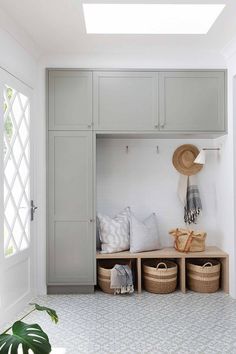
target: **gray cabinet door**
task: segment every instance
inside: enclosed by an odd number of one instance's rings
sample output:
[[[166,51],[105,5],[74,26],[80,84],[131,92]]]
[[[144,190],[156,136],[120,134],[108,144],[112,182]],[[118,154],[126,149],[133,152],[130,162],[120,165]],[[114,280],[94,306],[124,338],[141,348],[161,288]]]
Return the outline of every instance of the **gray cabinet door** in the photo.
[[[67,131],[55,132],[50,131],[49,134],[49,161],[48,165],[49,175],[48,192],[49,198],[48,235],[48,284],[67,284],[90,285],[95,284],[95,252],[93,212],[93,184],[92,180],[93,173],[92,162],[93,158],[92,151],[92,132],[71,132]]]
[[[157,80],[158,74],[151,72],[95,72],[93,80],[94,104],[94,122],[96,130],[131,130],[135,131],[156,130],[158,122],[157,109],[158,100],[157,89]]]
[[[49,110],[49,130],[90,130],[92,127],[92,72],[87,71],[67,70],[49,70],[49,102],[48,106]]]
[[[167,131],[187,131],[192,132],[196,131],[207,132],[218,132],[226,130],[225,123],[225,71],[185,71],[171,72],[161,72],[159,75],[159,105],[160,129]]]

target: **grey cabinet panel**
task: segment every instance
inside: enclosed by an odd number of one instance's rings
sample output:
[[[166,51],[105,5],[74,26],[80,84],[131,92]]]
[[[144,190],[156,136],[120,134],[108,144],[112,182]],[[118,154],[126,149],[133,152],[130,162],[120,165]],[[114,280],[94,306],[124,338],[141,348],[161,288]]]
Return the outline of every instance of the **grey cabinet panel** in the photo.
[[[91,214],[91,201],[92,197],[91,190],[91,175],[92,171],[91,160],[92,154],[90,137],[88,137],[86,133],[72,134],[63,132],[53,137],[51,149],[54,155],[54,182],[54,213],[57,220],[87,220]]]
[[[49,130],[90,130],[92,127],[92,73],[88,71],[64,70],[50,70],[49,73]]]
[[[52,251],[50,254],[49,281],[51,283],[73,284],[77,283],[81,285],[94,284],[94,264],[93,260],[95,256],[92,244],[92,224],[87,222],[56,221],[55,223],[51,225],[50,234],[51,232],[50,245]]]
[[[159,75],[159,101],[160,123],[160,129],[168,131],[178,131],[182,132],[186,131],[195,132],[193,131],[212,132],[223,131],[226,129],[225,124],[225,73],[220,71],[187,71],[173,72],[161,72]]]
[[[94,122],[96,130],[137,130],[141,131],[150,130],[156,130],[158,122],[158,97],[157,93],[158,83],[158,73],[152,72],[94,72],[93,85],[94,99],[93,103],[94,113]]]
[[[93,159],[92,146],[92,132],[51,131],[49,134],[49,161],[48,166],[49,174],[48,181],[49,209],[48,224],[48,282],[51,284],[78,284],[82,285],[95,283],[95,247],[94,234],[93,209],[93,168],[92,163]]]

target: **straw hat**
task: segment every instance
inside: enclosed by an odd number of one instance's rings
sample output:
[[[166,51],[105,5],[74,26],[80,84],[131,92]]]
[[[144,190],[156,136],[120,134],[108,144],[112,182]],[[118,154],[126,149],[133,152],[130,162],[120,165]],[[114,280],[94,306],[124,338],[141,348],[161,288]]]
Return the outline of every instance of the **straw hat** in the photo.
[[[189,176],[197,174],[202,168],[204,166],[200,164],[195,164],[194,161],[198,155],[199,151],[197,147],[193,145],[189,144],[185,144],[180,146],[175,150],[172,159],[173,164],[177,171],[179,171],[181,174]]]

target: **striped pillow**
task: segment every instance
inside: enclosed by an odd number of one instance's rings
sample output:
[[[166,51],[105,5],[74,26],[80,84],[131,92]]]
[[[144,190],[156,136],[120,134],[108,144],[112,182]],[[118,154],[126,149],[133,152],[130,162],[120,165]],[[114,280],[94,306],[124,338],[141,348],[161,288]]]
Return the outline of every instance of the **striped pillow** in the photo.
[[[101,243],[101,253],[113,253],[122,251],[129,250],[130,244],[130,224],[129,226],[130,208],[128,207],[121,212],[116,216],[112,218],[106,215],[99,214],[97,215],[98,223],[99,236]]]

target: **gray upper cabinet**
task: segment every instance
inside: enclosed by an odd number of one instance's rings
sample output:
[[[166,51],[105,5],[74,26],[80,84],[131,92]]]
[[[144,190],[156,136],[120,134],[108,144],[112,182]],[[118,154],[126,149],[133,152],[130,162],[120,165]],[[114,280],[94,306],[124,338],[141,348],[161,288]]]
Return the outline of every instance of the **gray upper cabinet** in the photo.
[[[93,173],[92,160],[92,132],[51,131],[49,134],[49,166],[48,189],[48,215],[48,284],[68,284],[91,285],[95,284],[95,250],[93,212],[93,184],[92,179]]]
[[[165,131],[188,132],[222,132],[226,131],[225,120],[225,91],[225,71],[169,71],[169,72],[159,72],[159,117],[160,129]]]
[[[87,71],[67,70],[49,70],[49,102],[48,106],[49,110],[49,130],[90,130],[92,127],[92,72]]]
[[[94,124],[96,130],[144,131],[151,130],[156,130],[158,127],[158,97],[157,93],[158,83],[158,73],[152,72],[120,72],[95,72],[93,79],[93,94]]]

